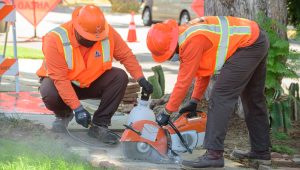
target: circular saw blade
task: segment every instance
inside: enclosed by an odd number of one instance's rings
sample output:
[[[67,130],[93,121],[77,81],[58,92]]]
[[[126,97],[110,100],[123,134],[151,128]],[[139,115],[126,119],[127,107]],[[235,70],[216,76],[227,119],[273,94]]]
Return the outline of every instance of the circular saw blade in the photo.
[[[163,156],[151,146],[146,143],[140,142],[122,142],[122,147],[124,156],[129,159],[138,160],[147,161],[147,162],[164,164],[165,163],[173,163],[173,161],[168,158]]]

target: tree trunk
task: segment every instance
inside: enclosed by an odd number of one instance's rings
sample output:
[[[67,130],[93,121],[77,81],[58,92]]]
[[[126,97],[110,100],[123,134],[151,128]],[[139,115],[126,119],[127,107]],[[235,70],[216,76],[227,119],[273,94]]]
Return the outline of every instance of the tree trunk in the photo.
[[[208,16],[210,15],[215,16],[233,16],[247,18],[253,20],[256,18],[258,13],[262,12],[267,16],[276,20],[280,23],[284,25],[287,25],[287,1],[285,0],[246,0],[248,1],[242,0],[205,0],[205,15]],[[278,31],[281,36],[282,37],[287,38],[285,30],[278,30]]]

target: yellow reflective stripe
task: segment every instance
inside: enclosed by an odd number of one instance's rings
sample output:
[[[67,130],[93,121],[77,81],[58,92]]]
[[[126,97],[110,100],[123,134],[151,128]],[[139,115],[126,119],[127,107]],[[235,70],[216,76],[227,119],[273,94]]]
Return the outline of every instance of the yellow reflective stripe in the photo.
[[[220,35],[220,40],[219,40],[217,52],[216,57],[216,65],[214,71],[216,73],[221,69],[225,62],[228,50],[229,38],[230,36],[235,35],[244,35],[251,34],[251,31],[250,26],[229,26],[229,23],[226,17],[222,16],[218,16],[219,23],[218,25],[214,24],[200,24],[192,26],[188,28],[182,33],[179,35],[179,39],[178,40],[179,46],[183,44],[188,38],[190,36],[195,32],[198,31],[206,31],[218,34]]]
[[[72,83],[79,87],[80,87],[80,83],[77,81],[73,80]]]
[[[240,34],[238,35],[243,34],[250,34],[251,32],[250,27],[248,26],[232,26],[228,29],[230,29],[230,35],[233,35]]]
[[[58,27],[51,31],[53,32],[59,36],[63,46],[65,58],[66,61],[69,69],[73,69],[73,48],[69,40],[68,32],[65,28],[61,27]]]
[[[104,62],[109,62],[110,60],[110,47],[109,38],[107,38],[101,41],[102,49],[103,62],[106,63]]]
[[[190,27],[182,33],[179,37],[178,42],[180,46],[189,36],[195,32],[200,30],[203,31],[207,31],[215,33],[220,33],[220,29],[219,25],[212,25],[202,24],[198,24],[200,25],[195,25]]]
[[[218,17],[218,19],[221,27],[221,31],[220,40],[218,45],[218,49],[216,57],[216,61],[215,72],[216,73],[220,70],[225,62],[228,49],[229,37],[229,30],[228,28],[229,26],[227,18],[223,17],[225,16],[222,16]]]

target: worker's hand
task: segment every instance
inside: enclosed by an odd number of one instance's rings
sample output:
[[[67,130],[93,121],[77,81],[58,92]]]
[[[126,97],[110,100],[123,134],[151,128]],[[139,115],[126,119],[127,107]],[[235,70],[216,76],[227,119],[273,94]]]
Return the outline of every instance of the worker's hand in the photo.
[[[180,115],[181,114],[188,112],[188,116],[186,117],[195,117],[197,114],[197,101],[193,100],[191,100],[183,106],[179,111]]]
[[[164,126],[167,125],[170,117],[170,115],[164,108],[163,111],[162,111],[156,115],[156,121],[160,126]]]
[[[138,81],[139,84],[147,94],[151,94],[153,91],[153,87],[144,77],[142,78]]]
[[[78,107],[78,108],[74,110],[76,122],[86,128],[88,128],[88,127],[91,122],[91,116],[89,112],[82,107],[84,106],[82,106]]]

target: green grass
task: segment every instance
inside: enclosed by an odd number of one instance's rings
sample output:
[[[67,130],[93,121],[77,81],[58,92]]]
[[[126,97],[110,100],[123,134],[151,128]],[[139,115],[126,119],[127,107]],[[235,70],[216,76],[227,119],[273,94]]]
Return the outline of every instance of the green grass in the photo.
[[[0,139],[0,145],[1,149],[0,154],[0,170],[70,170],[90,170],[95,169],[90,165],[82,160],[81,160],[79,156],[66,151],[65,149],[61,147],[54,141],[40,140],[37,142],[26,142],[16,141],[8,139]]]
[[[280,140],[289,140],[290,138],[286,133],[280,132],[275,132],[277,133],[273,133],[272,136],[273,137],[275,138],[273,139]]]
[[[291,155],[295,153],[295,150],[287,146],[283,145],[272,145],[272,151],[274,152],[283,153]]]
[[[43,52],[42,54],[42,50],[30,48],[20,47],[19,48],[18,46],[17,51],[18,58],[29,59],[43,59],[44,57]],[[7,46],[6,51],[6,56],[9,58],[13,58],[14,56],[13,50],[13,46]],[[1,45],[0,46],[0,55],[2,55],[3,51],[3,47],[5,46]]]

